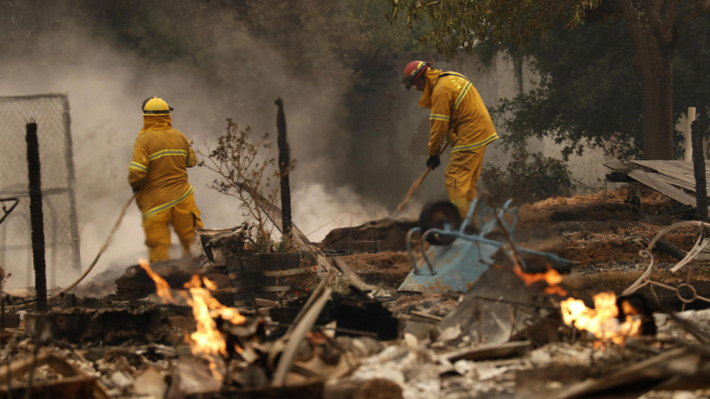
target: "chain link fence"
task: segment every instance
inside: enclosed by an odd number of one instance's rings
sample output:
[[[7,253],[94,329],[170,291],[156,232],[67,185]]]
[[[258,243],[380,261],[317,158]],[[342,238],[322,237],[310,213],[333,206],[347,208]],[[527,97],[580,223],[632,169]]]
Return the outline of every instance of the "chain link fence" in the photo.
[[[37,123],[41,169],[45,242],[48,288],[56,286],[57,275],[80,271],[79,239],[74,190],[74,174],[68,97],[60,94],[43,95],[15,97],[0,97],[0,138],[3,150],[1,155],[3,159],[0,163],[0,201],[15,198],[20,201],[17,206],[0,225],[0,266],[14,276],[7,282],[14,286],[22,285],[22,275],[26,280],[26,286],[34,286],[29,205],[29,186],[26,141],[26,125],[30,122]],[[4,215],[8,209],[2,209]]]

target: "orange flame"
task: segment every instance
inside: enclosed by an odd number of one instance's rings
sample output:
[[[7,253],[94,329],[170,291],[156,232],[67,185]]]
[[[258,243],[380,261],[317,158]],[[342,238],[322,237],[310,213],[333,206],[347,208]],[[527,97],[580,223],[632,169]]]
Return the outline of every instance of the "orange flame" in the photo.
[[[144,259],[139,259],[138,262],[141,268],[143,268],[150,277],[156,284],[156,293],[161,299],[164,304],[172,303],[176,303],[174,299],[171,294],[170,287],[166,280],[152,270],[150,266],[149,262]]]
[[[612,291],[594,295],[594,308],[587,308],[583,301],[573,298],[569,298],[561,302],[561,310],[564,321],[567,325],[572,325],[578,329],[591,332],[598,340],[623,345],[627,337],[640,335],[642,321],[630,315],[639,314],[633,309],[626,309],[630,304],[624,302],[626,318],[622,323],[618,319],[619,312],[616,303],[616,296]],[[545,273],[525,273],[517,263],[513,270],[528,286],[539,281],[545,281],[548,285],[544,291],[548,294],[567,295],[566,291],[559,286],[564,276],[549,266]]]
[[[562,282],[563,276],[558,271],[548,266],[546,273],[527,273],[523,271],[519,264],[516,264],[513,269],[514,273],[522,279],[528,287],[529,286],[540,281],[544,281],[549,285],[543,290],[548,294],[567,295],[567,292],[558,285]]]
[[[590,332],[598,339],[604,341],[610,341],[620,345],[623,345],[627,337],[640,335],[641,319],[635,319],[628,314],[622,323],[617,319],[618,313],[618,309],[616,305],[616,295],[612,292],[603,292],[594,296],[594,308],[588,308],[581,300],[570,298],[561,303],[561,310],[564,322],[581,330],[585,330]]]
[[[228,355],[226,342],[222,334],[217,328],[214,318],[219,317],[236,325],[244,323],[245,317],[240,314],[237,309],[225,306],[212,296],[209,290],[201,285],[216,290],[216,285],[207,279],[194,274],[189,282],[185,283],[184,287],[190,291],[190,297],[187,302],[192,306],[194,317],[196,321],[196,331],[190,335],[191,352],[195,355],[207,358],[210,362],[210,366],[215,376],[221,377],[216,370],[216,365],[213,358],[219,355],[226,357]],[[239,351],[240,347],[234,349]]]
[[[210,294],[210,290],[216,290],[218,285],[206,278],[202,278],[194,273],[189,281],[183,285],[188,289],[190,296],[183,292],[179,292],[192,307],[193,313],[196,323],[196,331],[189,336],[190,339],[186,339],[190,344],[193,355],[205,358],[209,361],[213,375],[221,380],[223,376],[217,371],[216,356],[228,356],[227,345],[223,335],[218,329],[214,318],[219,317],[235,325],[245,323],[245,317],[235,308],[228,307],[222,304]],[[171,294],[169,284],[159,275],[153,271],[147,261],[140,259],[139,264],[156,283],[156,291],[165,304],[170,303],[176,303]],[[235,345],[234,349],[241,353],[241,348]]]

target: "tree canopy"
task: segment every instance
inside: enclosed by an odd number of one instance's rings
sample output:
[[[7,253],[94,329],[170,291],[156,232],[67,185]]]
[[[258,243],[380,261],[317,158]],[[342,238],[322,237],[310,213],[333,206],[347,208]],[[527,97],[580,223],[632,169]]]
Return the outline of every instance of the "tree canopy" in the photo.
[[[624,24],[588,24],[568,32],[557,30],[516,50],[515,57],[530,56],[536,69],[541,75],[540,85],[536,89],[505,101],[494,112],[499,123],[503,123],[511,134],[509,141],[519,143],[528,137],[544,135],[567,144],[566,153],[579,152],[588,145],[603,147],[617,156],[636,157],[641,153],[641,98],[640,79],[632,67],[633,45]],[[710,17],[704,17],[680,31],[682,36],[695,39],[680,41],[673,66],[675,84],[673,118],[676,124],[690,106],[702,106],[710,96],[710,86],[697,82],[706,82],[710,76],[705,66],[710,60],[710,51],[707,47],[710,36]]]
[[[550,0],[540,1],[518,0],[499,0],[495,1],[475,0],[432,1],[410,0],[389,0],[392,7],[390,15],[394,20],[402,12],[406,13],[406,25],[412,29],[422,22],[430,23],[433,28],[420,37],[423,42],[433,43],[442,54],[452,56],[461,50],[470,52],[482,41],[491,39],[498,42],[511,42],[517,44],[526,42],[541,35],[558,26],[560,21],[565,21],[570,28],[584,21],[588,11],[598,8],[603,0]]]
[[[710,11],[710,2],[703,0],[583,0],[568,2],[556,0],[531,1],[525,0],[507,0],[493,1],[471,0],[432,1],[410,0],[390,0],[392,17],[405,12],[408,26],[413,26],[423,20],[433,25],[432,32],[422,36],[422,40],[434,43],[443,54],[453,55],[460,50],[470,51],[483,40],[492,40],[500,44],[510,43],[518,45],[551,33],[559,32],[560,25],[568,30],[584,22],[598,22],[616,18],[624,22],[633,48],[631,63],[640,80],[640,138],[643,157],[649,159],[673,159],[674,106],[673,77],[673,60],[678,47],[680,31],[692,21]],[[588,109],[590,96],[574,97],[572,104],[580,109]],[[626,131],[606,131],[606,135],[627,135]]]

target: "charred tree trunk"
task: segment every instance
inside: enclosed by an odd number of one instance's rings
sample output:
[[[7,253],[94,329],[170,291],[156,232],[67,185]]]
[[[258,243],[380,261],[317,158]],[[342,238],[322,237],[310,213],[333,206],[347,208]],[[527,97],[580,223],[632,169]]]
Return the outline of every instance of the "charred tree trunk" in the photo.
[[[642,89],[642,109],[643,121],[642,125],[643,135],[643,158],[649,160],[657,159],[666,160],[674,160],[673,143],[672,86],[672,58],[665,54],[656,54],[652,62],[641,67]]]
[[[281,194],[282,220],[282,233],[290,242],[292,228],[291,205],[289,177],[290,163],[290,152],[287,137],[286,122],[282,99],[278,98],[274,103],[278,106],[277,121],[277,127],[278,135],[277,140],[279,152],[280,189]]]
[[[703,151],[703,138],[709,126],[707,113],[705,109],[701,106],[698,119],[692,125],[692,149],[694,169],[694,173],[696,185],[696,207],[697,217],[702,221],[707,221],[708,217],[708,212],[707,189],[705,161]]]
[[[37,309],[43,311],[47,309],[46,272],[44,230],[42,200],[39,148],[36,123],[28,123],[26,127],[27,159],[28,164],[29,186],[32,250],[35,278]]]
[[[675,28],[672,22],[675,17],[675,9],[662,10],[657,7],[658,2],[647,1],[620,0],[621,7],[635,47],[634,66],[641,78],[642,92],[642,146],[644,159],[660,159],[667,160],[674,159],[673,146],[673,134],[674,130],[672,108],[673,82],[672,75],[672,61],[675,51]]]

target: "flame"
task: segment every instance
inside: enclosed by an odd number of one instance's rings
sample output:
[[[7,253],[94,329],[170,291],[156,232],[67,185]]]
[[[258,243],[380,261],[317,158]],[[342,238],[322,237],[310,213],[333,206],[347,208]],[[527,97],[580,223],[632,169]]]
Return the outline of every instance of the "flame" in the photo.
[[[203,280],[202,280],[206,288],[207,288],[212,291],[218,290],[216,289],[218,288],[216,284],[217,283],[212,282],[212,281],[205,277],[203,277]]]
[[[594,296],[594,308],[588,308],[582,300],[572,298],[562,301],[561,306],[561,310],[564,322],[581,330],[585,330],[590,332],[599,340],[606,341],[610,341],[620,345],[623,345],[627,337],[640,335],[641,321],[628,314],[623,322],[618,321],[618,309],[616,303],[616,295],[612,292],[603,292]]]
[[[228,307],[222,304],[210,294],[210,290],[215,291],[218,285],[206,278],[202,278],[194,273],[189,281],[183,285],[190,293],[180,292],[192,308],[194,318],[196,322],[196,331],[190,335],[188,340],[193,355],[207,359],[210,363],[210,367],[214,376],[221,380],[224,379],[219,372],[215,359],[229,356],[227,349],[227,344],[215,321],[217,317],[236,325],[244,323],[246,318],[235,308]],[[147,261],[140,259],[139,264],[156,283],[156,291],[165,304],[170,303],[176,303],[171,294],[169,284],[160,276],[153,271]],[[235,345],[234,350],[241,353],[242,349]]]
[[[616,295],[612,292],[603,292],[594,296],[594,308],[588,308],[581,299],[569,298],[561,302],[561,310],[564,322],[568,325],[572,325],[578,329],[591,332],[600,342],[612,342],[623,346],[627,337],[640,335],[642,322],[639,317],[634,318],[633,315],[638,315],[638,311],[625,301],[621,304],[626,316],[624,321],[620,322],[618,318],[619,312],[616,302]],[[548,285],[544,291],[548,294],[556,294],[562,296],[568,295],[566,291],[559,286],[563,278],[561,274],[549,266],[545,273],[525,273],[517,263],[513,270],[528,286],[539,281],[545,281]]]
[[[214,318],[219,317],[236,325],[244,323],[245,317],[239,313],[237,309],[225,306],[212,296],[209,289],[216,289],[216,284],[205,278],[201,279],[199,275],[193,274],[191,280],[184,284],[190,294],[188,302],[192,307],[196,325],[196,331],[190,335],[189,341],[193,355],[202,357],[209,360],[212,371],[215,376],[221,377],[217,370],[214,358],[220,355],[224,357],[228,357],[227,345],[223,335],[218,329]],[[235,349],[238,353],[242,349],[235,346]]]
[[[149,262],[144,259],[139,259],[138,262],[141,268],[143,268],[150,277],[156,284],[156,293],[161,299],[164,304],[172,303],[176,303],[174,299],[171,294],[170,287],[166,280],[152,270],[150,266]]]
[[[527,273],[523,271],[519,264],[516,264],[513,269],[514,273],[522,279],[527,286],[540,281],[544,281],[549,285],[543,290],[548,294],[567,295],[567,292],[558,285],[562,282],[563,276],[558,271],[549,266],[545,273]]]

